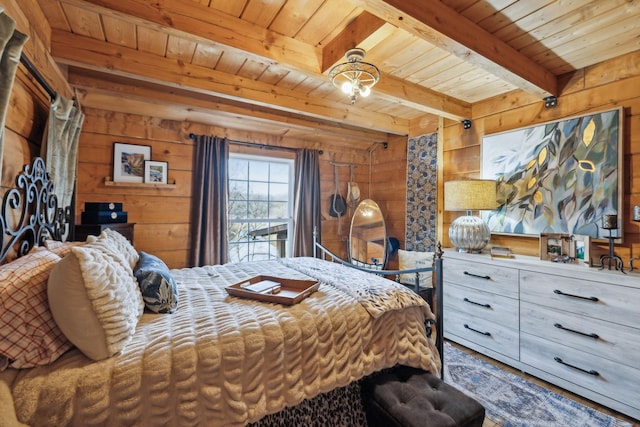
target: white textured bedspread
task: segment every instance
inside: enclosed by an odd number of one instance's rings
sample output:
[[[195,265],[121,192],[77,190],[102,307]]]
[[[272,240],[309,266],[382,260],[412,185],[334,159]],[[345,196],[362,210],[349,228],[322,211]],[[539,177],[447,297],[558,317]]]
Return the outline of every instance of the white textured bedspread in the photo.
[[[120,355],[98,362],[91,361],[74,348],[49,366],[17,371],[10,369],[0,374],[0,397],[4,381],[11,390],[18,420],[32,426],[158,426],[205,426],[244,425],[318,394],[347,384],[373,372],[399,363],[439,373],[439,361],[433,342],[425,336],[425,319],[433,317],[425,302],[405,287],[377,276],[313,258],[294,258],[283,260],[176,270],[172,271],[179,287],[179,307],[175,314],[144,314],[137,327],[135,336]],[[223,287],[259,274],[305,279],[311,277],[321,282],[320,290],[293,307],[230,297]]]

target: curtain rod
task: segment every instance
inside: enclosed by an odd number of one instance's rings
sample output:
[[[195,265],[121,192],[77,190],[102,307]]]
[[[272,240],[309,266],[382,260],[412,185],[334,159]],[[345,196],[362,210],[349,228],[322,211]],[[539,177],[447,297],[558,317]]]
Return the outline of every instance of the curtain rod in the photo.
[[[268,149],[281,150],[297,152],[299,149],[289,147],[273,146],[265,144],[241,141],[229,140],[230,145],[231,144],[256,147]],[[197,137],[197,135],[193,133],[189,133],[189,138],[195,141]],[[322,155],[324,151],[318,150],[319,154]]]
[[[53,102],[57,97],[57,93],[50,85],[42,75],[35,67],[26,56],[22,53],[20,57],[20,61],[26,68],[39,84],[49,95]]]

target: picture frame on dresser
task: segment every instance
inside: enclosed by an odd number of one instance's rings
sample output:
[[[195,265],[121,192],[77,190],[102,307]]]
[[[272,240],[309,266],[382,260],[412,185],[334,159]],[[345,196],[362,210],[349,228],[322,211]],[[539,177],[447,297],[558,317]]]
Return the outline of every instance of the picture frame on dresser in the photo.
[[[540,233],[539,240],[539,251],[541,260],[555,260],[563,256],[568,256],[571,258],[575,258],[575,251],[573,239],[569,234],[561,233]]]
[[[624,212],[622,201],[623,195],[623,109],[619,108],[547,122],[499,133],[483,136],[481,147],[481,178],[497,180],[499,207],[491,211],[482,211],[481,215],[493,234],[514,234],[535,237],[543,232],[586,235],[601,239],[608,237],[608,232],[600,226],[605,214],[615,213],[620,217]],[[618,229],[620,238],[617,242],[622,242],[623,231]],[[622,217],[619,224],[625,224]]]
[[[168,162],[164,161],[158,161],[146,160],[144,163],[144,183],[161,184],[167,184],[168,180]]]
[[[131,144],[115,142],[114,147],[113,174],[113,182],[125,182],[144,183],[145,161],[151,160],[151,146]]]

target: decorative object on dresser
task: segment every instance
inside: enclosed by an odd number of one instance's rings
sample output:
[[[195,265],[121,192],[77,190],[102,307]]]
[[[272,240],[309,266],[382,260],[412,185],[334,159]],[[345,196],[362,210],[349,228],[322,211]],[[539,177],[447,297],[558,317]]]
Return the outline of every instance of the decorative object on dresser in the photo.
[[[606,238],[599,228],[598,223],[604,214],[611,211],[620,212],[622,205],[623,187],[622,107],[612,110],[559,120],[483,137],[481,148],[481,178],[498,180],[499,197],[505,200],[498,209],[482,214],[492,232],[537,235],[543,232],[588,235],[595,238]]]
[[[572,262],[575,258],[575,252],[573,240],[573,236],[563,233],[541,233],[539,239],[539,251],[541,260],[548,260],[556,262]]]
[[[459,181],[449,181],[444,183],[444,196],[445,210],[452,211],[466,211],[466,215],[457,218],[449,225],[449,238],[459,252],[479,252],[488,244],[490,237],[490,231],[485,221],[479,217],[470,215],[472,210],[489,210],[497,208],[496,189],[496,182],[491,180],[461,180]]]
[[[637,303],[640,298],[640,277],[636,274],[621,275],[613,271],[587,268],[583,265],[569,264],[558,264],[549,270],[549,263],[533,257],[517,255],[512,259],[492,259],[487,255],[468,255],[451,250],[446,252],[447,268],[444,273],[444,333],[446,338],[589,399],[635,418],[640,419],[640,344],[640,310]]]
[[[113,182],[133,182],[142,183],[144,178],[145,166],[145,160],[151,160],[151,146],[138,145],[115,142],[114,145]]]
[[[602,255],[600,258],[600,268],[604,269],[606,265],[610,271],[612,266],[612,263],[616,270],[618,270],[625,274],[624,267],[622,259],[614,253],[614,241],[620,237],[612,235],[612,230],[618,230],[618,219],[616,214],[608,214],[603,216],[602,229],[610,231],[607,237],[608,241],[608,254]]]
[[[501,258],[511,258],[513,257],[513,253],[511,252],[510,248],[506,247],[494,246],[490,248],[490,254],[492,258],[496,257]]]

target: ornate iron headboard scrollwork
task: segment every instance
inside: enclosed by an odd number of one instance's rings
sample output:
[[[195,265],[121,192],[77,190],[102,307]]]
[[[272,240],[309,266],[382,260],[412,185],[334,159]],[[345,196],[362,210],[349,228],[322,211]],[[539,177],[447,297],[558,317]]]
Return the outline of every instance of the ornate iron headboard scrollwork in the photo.
[[[36,157],[31,165],[24,165],[22,171],[17,175],[14,188],[10,189],[3,195],[0,216],[0,228],[2,239],[0,253],[0,263],[4,262],[10,254],[19,257],[29,252],[34,245],[42,245],[46,239],[62,240],[68,233],[68,225],[71,212],[69,207],[65,208],[58,208],[58,200],[53,191],[53,184],[46,170],[44,159]]]

